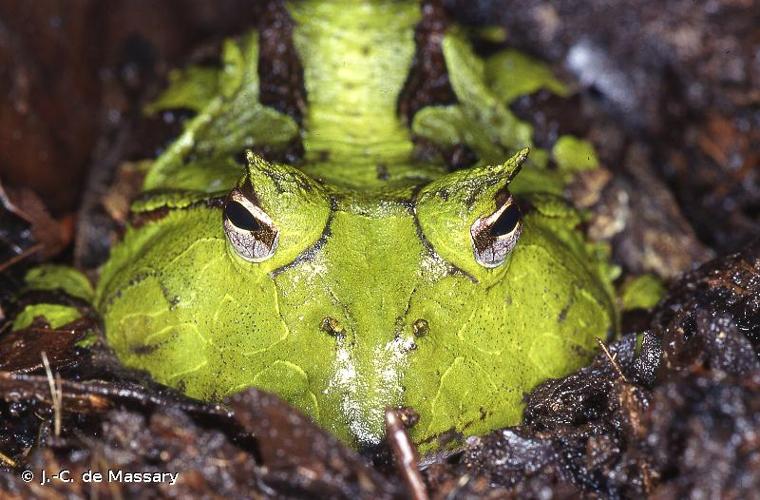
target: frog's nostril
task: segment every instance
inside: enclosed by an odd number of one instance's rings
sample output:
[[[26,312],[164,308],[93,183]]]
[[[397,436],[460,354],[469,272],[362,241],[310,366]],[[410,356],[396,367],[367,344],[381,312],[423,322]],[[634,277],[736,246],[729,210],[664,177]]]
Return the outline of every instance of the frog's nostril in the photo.
[[[331,317],[327,316],[322,319],[320,326],[320,329],[324,331],[332,336],[337,337],[343,337],[345,333],[344,328],[340,325],[339,321]]]
[[[424,336],[428,333],[429,329],[429,325],[427,320],[421,318],[416,320],[415,320],[412,326],[412,330],[414,335],[419,338]]]

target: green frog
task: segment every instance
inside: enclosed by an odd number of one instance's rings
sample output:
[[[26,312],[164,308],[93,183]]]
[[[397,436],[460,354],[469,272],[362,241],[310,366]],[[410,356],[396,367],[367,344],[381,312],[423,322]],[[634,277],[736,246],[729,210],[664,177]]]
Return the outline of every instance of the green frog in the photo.
[[[545,379],[564,375],[588,361],[599,339],[615,334],[617,317],[612,285],[614,270],[603,248],[588,241],[579,228],[584,216],[563,198],[563,189],[579,171],[599,168],[593,148],[581,139],[562,135],[549,150],[533,147],[531,125],[517,118],[507,106],[520,96],[542,89],[562,95],[569,92],[544,65],[514,50],[501,51],[484,59],[476,55],[464,30],[452,25],[437,39],[455,101],[425,105],[408,118],[399,113],[399,102],[416,58],[415,28],[423,19],[423,9],[413,1],[368,0],[300,1],[286,4],[292,24],[292,43],[303,71],[303,116],[294,116],[261,102],[259,34],[254,32],[223,44],[221,66],[194,66],[172,73],[170,86],[146,111],[186,108],[196,112],[179,137],[147,168],[142,194],[132,203],[129,226],[102,269],[96,288],[58,268],[36,269],[29,277],[30,286],[63,288],[92,302],[102,318],[108,343],[126,366],[147,370],[156,380],[203,400],[217,400],[251,386],[275,392],[350,445],[371,446],[383,439],[385,408],[410,407],[420,416],[410,436],[425,451],[439,447],[442,436],[479,434],[520,421],[524,394]],[[477,158],[466,168],[453,169],[437,151],[464,145]],[[299,162],[273,161],[260,152],[281,152],[296,142],[303,146]],[[37,304],[17,318],[14,328],[22,328],[45,309]],[[51,324],[73,320],[71,311],[59,305]]]

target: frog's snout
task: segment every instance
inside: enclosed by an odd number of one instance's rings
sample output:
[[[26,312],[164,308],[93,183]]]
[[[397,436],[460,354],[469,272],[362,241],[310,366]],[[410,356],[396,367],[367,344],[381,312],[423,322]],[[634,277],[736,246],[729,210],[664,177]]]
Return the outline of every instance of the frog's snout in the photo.
[[[332,316],[324,316],[319,326],[322,332],[334,337],[336,344],[334,364],[327,390],[335,393],[338,398],[349,429],[361,445],[372,445],[378,443],[383,434],[385,408],[402,405],[404,391],[403,380],[409,356],[417,348],[416,339],[426,334],[429,327],[426,320],[416,320],[412,327],[413,335],[400,335],[394,325],[366,325],[357,327],[357,332]]]

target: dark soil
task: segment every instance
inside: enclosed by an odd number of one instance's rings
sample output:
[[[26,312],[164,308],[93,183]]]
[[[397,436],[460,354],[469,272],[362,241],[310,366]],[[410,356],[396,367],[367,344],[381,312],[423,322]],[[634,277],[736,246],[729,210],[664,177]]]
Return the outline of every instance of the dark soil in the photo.
[[[621,338],[601,349],[590,365],[560,380],[549,380],[527,395],[523,424],[467,440],[462,449],[431,457],[405,456],[403,422],[415,419],[404,413],[381,448],[360,454],[346,448],[276,397],[251,389],[215,406],[192,400],[121,367],[105,346],[76,347],[84,332],[99,326],[84,304],[57,292],[44,299],[77,306],[86,318],[56,330],[41,322],[9,335],[7,319],[34,295],[18,295],[24,270],[36,262],[55,260],[94,270],[124,227],[126,202],[139,184],[134,172],[117,165],[159,153],[187,117],[181,110],[147,121],[139,110],[163,85],[168,69],[187,60],[210,60],[224,37],[265,22],[269,28],[259,70],[271,75],[261,92],[267,102],[299,119],[304,107],[303,85],[289,39],[290,23],[278,2],[205,1],[22,2],[0,3],[0,100],[0,327],[0,468],[0,498],[168,497],[419,498],[577,498],[758,498],[760,487],[760,157],[760,5],[753,0],[607,2],[603,0],[569,1],[489,0],[428,2],[428,16],[415,33],[419,49],[398,110],[407,118],[427,103],[454,100],[435,41],[450,19],[471,24],[499,23],[508,29],[507,43],[546,59],[577,84],[577,92],[565,100],[540,92],[517,101],[512,111],[534,124],[538,145],[550,145],[561,132],[582,135],[596,143],[605,171],[582,178],[567,192],[576,203],[595,211],[586,228],[592,238],[609,242],[625,275],[653,271],[669,284],[666,298],[652,310],[625,313]],[[69,469],[72,479],[89,470],[107,473],[108,469],[181,473],[177,484],[53,482],[40,486],[40,473]],[[453,168],[469,164],[473,153],[461,148],[443,153]],[[480,51],[495,50],[494,41],[480,40]],[[35,472],[31,483],[20,479],[24,470]]]

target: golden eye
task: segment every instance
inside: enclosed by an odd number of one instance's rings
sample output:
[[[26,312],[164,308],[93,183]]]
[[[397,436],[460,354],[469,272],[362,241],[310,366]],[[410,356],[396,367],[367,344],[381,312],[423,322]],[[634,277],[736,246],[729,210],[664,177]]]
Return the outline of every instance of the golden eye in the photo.
[[[226,237],[237,254],[242,258],[250,262],[261,262],[271,257],[277,248],[279,232],[270,218],[253,200],[237,187],[229,195],[225,203],[223,214],[223,225]]]
[[[489,268],[497,267],[503,263],[518,241],[522,229],[521,212],[513,197],[509,195],[499,208],[489,216],[477,219],[472,225],[470,230],[474,254],[477,262],[483,266]]]

